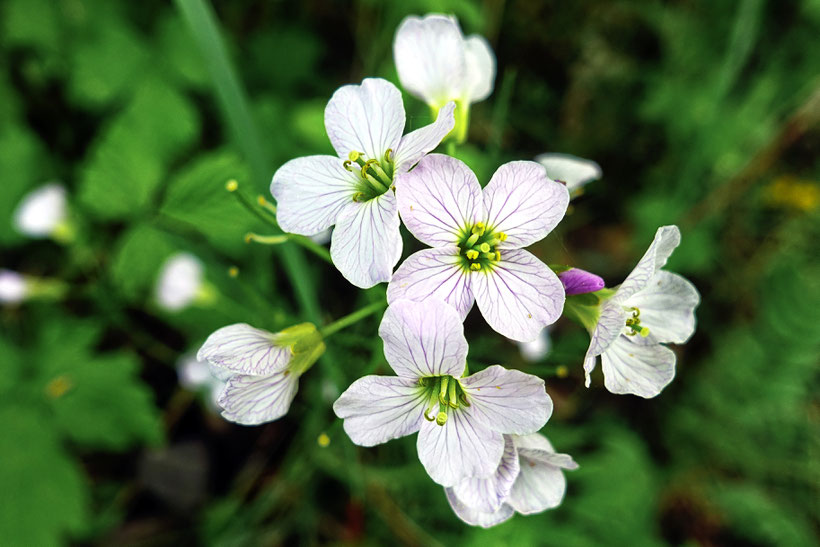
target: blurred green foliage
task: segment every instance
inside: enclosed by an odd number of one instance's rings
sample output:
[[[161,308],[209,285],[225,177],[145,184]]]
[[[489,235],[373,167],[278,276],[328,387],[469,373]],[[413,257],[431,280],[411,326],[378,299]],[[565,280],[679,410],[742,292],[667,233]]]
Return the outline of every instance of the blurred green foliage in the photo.
[[[820,158],[820,7],[816,1],[652,2],[585,0],[574,3],[437,1],[215,2],[228,57],[250,101],[247,119],[225,97],[228,73],[203,51],[178,4],[92,0],[0,0],[0,238],[2,267],[63,280],[72,287],[63,302],[32,302],[0,310],[0,534],[9,545],[80,543],[249,545],[305,543],[452,545],[635,545],[684,544],[817,545],[820,528],[820,425],[817,366],[820,346],[819,204]],[[375,317],[330,340],[327,355],[305,378],[288,417],[257,429],[228,425],[178,385],[174,364],[219,326],[241,321],[272,330],[309,319],[331,320],[383,295],[383,288],[357,292],[330,267],[296,249],[245,245],[243,234],[269,230],[223,189],[234,178],[250,199],[265,194],[274,169],[295,156],[330,152],[322,121],[324,104],[337,87],[372,75],[396,80],[390,43],[401,18],[430,11],[455,13],[466,31],[487,35],[499,58],[495,94],[473,107],[470,141],[457,152],[485,182],[500,163],[552,150],[592,158],[602,164],[605,179],[591,184],[556,233],[532,250],[550,263],[570,263],[598,272],[613,286],[629,271],[659,225],[678,223],[684,237],[669,266],[692,279],[702,292],[698,334],[679,351],[678,378],[659,398],[647,402],[604,392],[600,377],[585,391],[580,363],[588,340],[575,326],[561,321],[553,331],[554,350],[542,363],[524,363],[516,349],[471,316],[467,323],[471,365],[501,362],[545,377],[557,411],[544,431],[559,451],[571,453],[579,463],[562,506],[546,514],[516,518],[492,530],[468,529],[453,516],[440,489],[428,480],[417,460],[413,438],[363,450],[349,443],[329,405],[354,378],[385,367]],[[12,229],[11,214],[24,193],[53,178],[68,186],[79,235],[71,245],[27,240]],[[163,312],[152,299],[157,273],[167,257],[183,249],[201,257],[217,298],[177,313]],[[431,119],[426,107],[407,95],[408,127],[419,127]],[[178,468],[174,458],[188,443],[199,448]],[[569,378],[554,376],[558,365],[569,366]],[[332,440],[326,449],[316,443],[321,432]]]

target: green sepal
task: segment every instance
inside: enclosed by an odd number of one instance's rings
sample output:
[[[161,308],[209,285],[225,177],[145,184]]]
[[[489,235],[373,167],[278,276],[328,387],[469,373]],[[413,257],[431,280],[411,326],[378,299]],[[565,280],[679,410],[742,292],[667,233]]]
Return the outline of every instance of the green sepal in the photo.
[[[568,271],[574,267],[567,265],[554,265],[550,264],[549,267],[554,273],[559,274]]]
[[[615,290],[605,288],[595,292],[569,296],[566,299],[564,307],[564,315],[574,321],[580,324],[590,332],[594,330],[600,316],[600,308],[603,303],[614,295]]]

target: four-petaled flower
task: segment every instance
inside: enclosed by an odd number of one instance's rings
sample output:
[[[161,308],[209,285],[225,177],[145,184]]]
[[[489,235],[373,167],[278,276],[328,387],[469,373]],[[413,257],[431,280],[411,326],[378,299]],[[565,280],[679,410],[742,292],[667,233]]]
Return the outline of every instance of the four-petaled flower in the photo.
[[[223,408],[223,418],[244,425],[255,425],[275,420],[286,414],[298,390],[298,378],[321,356],[325,349],[323,338],[312,323],[304,323],[287,328],[275,334],[243,324],[236,324],[224,327],[212,333],[197,353],[196,358],[201,361],[207,361],[213,366],[212,371],[217,378],[228,383],[216,402]]]
[[[330,250],[333,262],[346,279],[360,288],[368,288],[390,280],[393,268],[401,256],[402,244],[394,186],[394,177],[411,169],[418,160],[437,146],[454,126],[454,104],[444,105],[434,123],[402,136],[405,128],[405,113],[400,91],[387,80],[364,79],[361,85],[345,85],[333,94],[325,110],[325,126],[330,140],[338,156],[320,155],[294,159],[283,165],[274,175],[270,189],[278,204],[277,220],[284,231],[312,236],[334,225]]]
[[[590,374],[596,366],[597,356],[601,356],[606,388],[612,393],[637,395],[646,398],[655,397],[674,378],[676,357],[674,352],[661,344],[686,342],[696,329],[694,311],[700,300],[699,293],[691,283],[679,275],[661,270],[680,241],[680,230],[675,225],[659,227],[652,243],[635,268],[610,298],[601,305],[599,318],[591,333],[591,342],[585,358],[586,386],[590,386]]]
[[[74,228],[70,222],[67,203],[67,193],[65,187],[56,181],[44,185],[26,194],[18,205],[14,213],[14,225],[17,231],[32,238],[42,238],[51,237],[58,241],[67,242],[73,237]]]
[[[569,200],[566,187],[548,178],[543,167],[534,162],[518,161],[501,165],[483,191],[475,175],[462,161],[445,155],[431,154],[422,159],[413,171],[401,175],[396,194],[402,219],[409,230],[417,239],[433,247],[413,254],[396,271],[388,288],[388,302],[403,299],[422,301],[431,295],[443,299],[458,310],[463,321],[475,301],[489,325],[496,331],[513,340],[528,341],[535,339],[543,327],[556,321],[561,314],[565,298],[563,286],[554,272],[533,255],[522,248],[543,239],[564,216]]]
[[[547,421],[552,411],[552,404],[541,378],[495,365],[463,378],[468,348],[459,314],[442,300],[431,299],[423,303],[401,300],[394,302],[386,311],[379,329],[387,361],[398,376],[366,376],[355,381],[334,404],[335,414],[344,420],[344,429],[355,444],[372,446],[419,431],[417,443],[419,459],[433,480],[444,486],[454,486],[467,477],[485,477],[495,472],[504,452],[504,434],[528,434],[539,430]]]
[[[537,433],[523,436],[505,435],[505,451],[496,472],[487,477],[477,477],[465,479],[455,486],[445,489],[448,501],[458,517],[468,524],[488,528],[507,520],[516,512],[526,515],[533,514],[557,507],[562,501],[566,488],[566,481],[562,470],[573,470],[579,467],[569,455],[556,453],[549,441],[542,435]]]
[[[590,182],[601,178],[602,170],[596,162],[567,154],[555,153],[544,153],[535,158],[546,170],[549,177],[566,185],[572,197],[579,195],[583,186]]]
[[[424,17],[409,16],[404,19],[397,30],[393,46],[395,63],[401,85],[411,94],[427,103],[434,112],[450,101],[455,101],[457,106],[455,138],[461,143],[466,136],[467,124],[470,104],[486,99],[492,93],[496,70],[496,61],[491,48],[483,37],[474,34],[465,38],[455,17],[437,14],[429,14]]]

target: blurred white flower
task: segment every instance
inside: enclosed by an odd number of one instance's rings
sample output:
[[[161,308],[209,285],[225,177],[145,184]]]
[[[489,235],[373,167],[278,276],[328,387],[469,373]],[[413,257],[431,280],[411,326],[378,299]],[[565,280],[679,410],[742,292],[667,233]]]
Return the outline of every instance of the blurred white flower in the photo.
[[[20,274],[10,270],[0,269],[0,303],[9,304],[15,304],[24,300],[28,292],[25,278]]]
[[[535,160],[545,167],[548,175],[551,179],[565,183],[571,195],[575,193],[588,183],[594,180],[600,179],[602,175],[602,171],[600,167],[596,162],[576,157],[568,154],[552,153],[545,153],[536,157]]]
[[[178,311],[188,306],[200,296],[205,285],[203,274],[204,268],[202,262],[192,254],[183,252],[174,254],[167,259],[161,268],[156,287],[156,298],[159,305],[168,311]]]
[[[400,25],[394,39],[394,59],[401,84],[411,94],[424,101],[436,111],[450,101],[454,101],[461,107],[486,99],[492,93],[496,68],[495,57],[487,41],[482,36],[474,35],[465,38],[455,17],[438,14],[429,14],[424,17],[407,16]]]
[[[215,376],[212,365],[206,360],[199,361],[194,354],[190,353],[182,356],[177,364],[177,371],[180,385],[189,391],[206,394],[209,405],[212,409],[216,409],[219,396],[225,387],[227,382],[217,374]]]
[[[64,240],[70,238],[71,230],[67,221],[67,208],[66,189],[60,184],[55,182],[44,185],[24,196],[14,213],[14,225],[16,230],[25,235],[35,238],[53,237],[59,240]]]
[[[537,337],[534,340],[526,342],[517,342],[522,357],[525,361],[532,362],[538,362],[545,358],[551,350],[552,343],[549,333],[553,325],[549,325],[541,330]]]

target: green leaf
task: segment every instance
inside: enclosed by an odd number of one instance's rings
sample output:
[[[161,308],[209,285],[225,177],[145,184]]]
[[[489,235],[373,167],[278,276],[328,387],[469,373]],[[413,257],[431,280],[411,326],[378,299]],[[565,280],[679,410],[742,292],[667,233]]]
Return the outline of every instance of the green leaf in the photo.
[[[10,0],[4,3],[0,19],[2,23],[0,34],[3,44],[32,46],[52,50],[58,49],[61,36],[59,21],[58,3],[47,0]]]
[[[245,254],[248,248],[243,242],[244,235],[251,230],[264,230],[264,225],[241,205],[234,196],[225,189],[225,185],[228,180],[235,179],[240,183],[240,191],[246,192],[255,203],[255,196],[249,187],[250,173],[248,167],[234,153],[218,152],[200,158],[187,165],[172,178],[160,210],[161,214],[175,221],[183,223],[205,236],[210,244],[224,253],[231,256]]]
[[[113,259],[111,269],[112,280],[126,299],[133,301],[144,299],[148,293],[152,291],[161,266],[165,259],[177,249],[164,232],[149,225],[140,224],[122,235],[113,254]]]
[[[57,435],[46,417],[32,409],[7,403],[0,407],[0,437],[4,440],[0,458],[0,533],[4,544],[34,546],[64,545],[69,534],[78,532],[84,527],[88,517],[88,494],[86,490],[86,480],[77,466],[65,453],[61,447]]]
[[[80,188],[80,200],[97,216],[107,219],[134,216],[149,204],[171,161],[183,150],[191,145],[199,132],[199,121],[193,108],[185,97],[161,82],[149,80],[138,89],[128,105],[99,136],[83,172]]]

